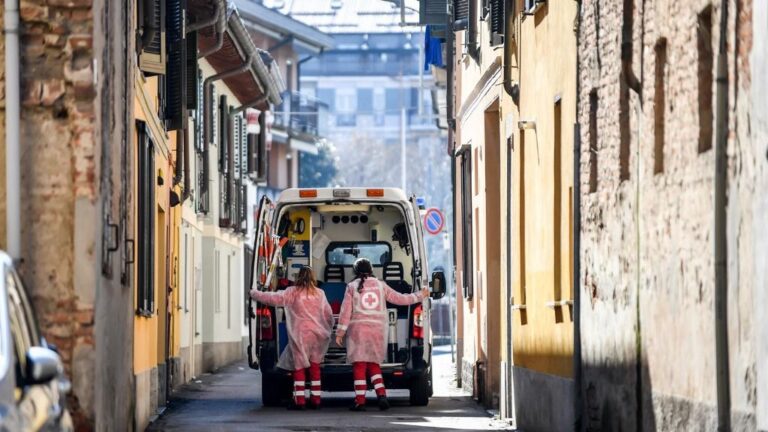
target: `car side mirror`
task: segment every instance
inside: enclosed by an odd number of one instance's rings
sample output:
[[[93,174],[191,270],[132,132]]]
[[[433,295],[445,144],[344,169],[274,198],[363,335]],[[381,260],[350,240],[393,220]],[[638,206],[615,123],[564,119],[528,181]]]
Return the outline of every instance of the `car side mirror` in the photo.
[[[446,279],[443,271],[438,271],[432,273],[432,280],[430,284],[432,289],[430,296],[435,300],[443,298],[446,293]]]
[[[50,349],[42,347],[31,347],[27,352],[26,357],[27,361],[26,368],[26,376],[29,384],[44,384],[50,382],[61,374],[63,367],[59,355]]]

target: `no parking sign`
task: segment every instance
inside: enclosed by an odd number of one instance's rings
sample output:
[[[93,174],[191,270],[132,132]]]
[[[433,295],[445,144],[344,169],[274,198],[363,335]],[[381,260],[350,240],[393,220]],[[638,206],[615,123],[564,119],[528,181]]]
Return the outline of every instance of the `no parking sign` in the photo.
[[[445,224],[445,220],[443,215],[439,209],[433,207],[427,210],[424,219],[424,225],[427,232],[433,235],[439,234],[442,230]]]

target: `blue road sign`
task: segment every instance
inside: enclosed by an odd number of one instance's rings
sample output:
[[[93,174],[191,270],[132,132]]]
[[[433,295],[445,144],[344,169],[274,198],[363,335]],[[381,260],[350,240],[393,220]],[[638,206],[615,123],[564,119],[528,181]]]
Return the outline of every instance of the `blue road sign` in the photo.
[[[444,217],[440,211],[436,208],[430,208],[426,213],[424,217],[424,224],[426,229],[429,233],[434,235],[439,233],[442,231],[445,222]]]

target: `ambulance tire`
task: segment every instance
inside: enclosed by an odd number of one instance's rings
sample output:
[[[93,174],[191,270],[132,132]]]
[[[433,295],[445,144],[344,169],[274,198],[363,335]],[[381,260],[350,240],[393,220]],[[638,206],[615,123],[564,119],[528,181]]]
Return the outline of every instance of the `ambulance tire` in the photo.
[[[281,406],[283,397],[282,383],[279,377],[269,374],[262,374],[262,402],[265,407],[272,407]]]
[[[427,375],[415,378],[411,383],[410,390],[410,404],[413,406],[427,406],[429,402],[430,388],[430,381]]]
[[[433,388],[433,376],[431,367],[430,366],[429,375],[429,397],[432,397],[434,393]]]

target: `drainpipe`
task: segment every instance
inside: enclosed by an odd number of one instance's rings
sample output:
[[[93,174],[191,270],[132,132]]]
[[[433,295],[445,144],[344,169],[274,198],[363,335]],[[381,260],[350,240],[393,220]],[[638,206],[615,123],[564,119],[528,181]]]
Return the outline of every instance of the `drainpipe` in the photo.
[[[191,24],[187,26],[186,34],[214,25],[220,18],[220,14],[226,10],[226,0],[218,0],[215,5],[215,8],[213,13],[210,17]]]
[[[574,431],[581,431],[583,426],[583,405],[582,398],[583,378],[582,369],[581,324],[581,307],[580,264],[581,216],[581,165],[580,161],[581,155],[581,136],[580,125],[577,121],[574,125],[573,148],[573,248],[573,273],[572,277],[573,291],[573,328],[574,336],[573,340],[574,346],[573,364],[574,382]],[[580,41],[580,36],[582,12],[582,0],[577,0],[577,13],[575,30],[577,51],[576,60],[576,112],[578,113],[580,101],[581,81],[579,72],[581,61],[578,49]]]
[[[302,59],[299,60],[296,64],[296,92],[300,93],[301,85],[301,65],[315,57],[315,55],[308,55]],[[321,48],[320,55],[321,53],[322,55],[323,51]]]
[[[513,54],[512,37],[514,31],[515,15],[515,0],[506,0],[505,11],[507,11],[505,18],[505,29],[503,51],[503,86],[506,93],[513,98],[513,102],[517,103],[519,99],[519,87],[513,85],[512,78],[512,68],[511,59]]]
[[[253,54],[249,55],[248,59],[241,65],[237,67],[211,76],[206,78],[203,83],[204,95],[204,106],[208,106],[211,102],[210,99],[212,96],[211,87],[214,82],[249,71],[252,62],[257,54]],[[207,127],[208,123],[207,120],[204,134],[206,142],[210,142],[214,138],[209,135],[213,132]]]
[[[477,39],[478,18],[477,13],[477,0],[469,0],[468,23],[467,29],[468,35],[468,42],[467,51],[471,58],[477,62],[479,61],[480,50],[479,49]]]
[[[5,64],[5,93],[6,105],[5,109],[6,151],[7,235],[6,248],[12,259],[17,260],[21,259],[20,170],[20,72],[19,37],[19,5],[18,0],[5,0],[4,4]]]
[[[453,142],[453,132],[455,132],[454,105],[454,88],[455,38],[453,18],[453,13],[448,14],[446,40],[446,74],[447,78],[446,99],[446,115],[449,128],[449,136],[447,152],[453,158],[454,153]]]
[[[181,201],[184,202],[190,195],[190,170],[189,135],[189,128],[185,128],[183,132],[184,136],[183,151],[185,157],[183,159],[183,188]]]
[[[251,108],[264,102],[268,100],[266,95],[262,95],[243,104],[236,108],[231,109],[230,111],[232,115],[236,115],[244,111],[249,108]]]
[[[270,53],[272,53],[284,46],[294,41],[294,35],[290,34],[279,41],[274,45],[268,48],[267,51]]]
[[[718,420],[718,432],[727,432],[731,430],[730,417],[731,405],[729,383],[728,315],[727,302],[728,289],[727,268],[727,146],[728,132],[728,98],[727,39],[728,1],[722,0],[717,68],[715,168],[714,216],[715,302],[716,369],[717,373],[716,384]]]
[[[223,7],[217,7],[218,14],[217,19],[215,23],[214,31],[216,35],[216,42],[213,46],[206,50],[198,52],[198,59],[204,58],[218,51],[223,47],[225,30],[226,30],[226,16],[227,14],[226,7],[222,6]]]

